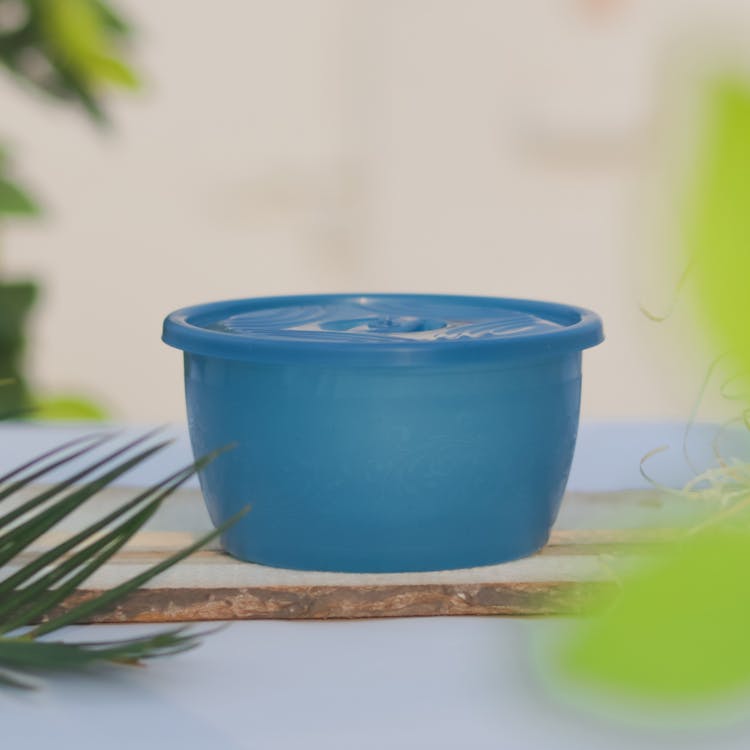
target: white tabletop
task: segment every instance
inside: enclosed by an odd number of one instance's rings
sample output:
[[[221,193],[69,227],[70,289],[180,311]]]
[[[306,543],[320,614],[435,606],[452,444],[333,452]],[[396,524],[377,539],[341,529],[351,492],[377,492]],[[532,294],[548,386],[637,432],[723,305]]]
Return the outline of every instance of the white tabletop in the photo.
[[[207,638],[197,651],[151,663],[146,669],[110,668],[106,679],[67,675],[51,678],[35,693],[0,692],[0,736],[4,747],[31,750],[54,748],[179,748],[183,750],[214,748],[365,750],[369,748],[483,749],[488,748],[620,749],[631,748],[749,748],[750,724],[721,729],[660,732],[618,726],[566,707],[544,689],[532,666],[531,647],[538,632],[561,627],[560,621],[504,618],[427,618],[345,622],[236,622]],[[652,465],[661,481],[681,481],[687,470],[680,455],[680,425],[601,424],[583,426],[571,481],[572,490],[603,490],[642,486],[637,464],[644,453],[666,442],[675,447]],[[2,468],[79,430],[5,425],[0,428]],[[131,477],[129,483],[143,483],[190,459],[184,436],[169,452]],[[65,637],[92,639],[141,633],[153,629],[140,626],[81,626],[64,631]],[[701,426],[690,442],[700,460],[712,431]]]

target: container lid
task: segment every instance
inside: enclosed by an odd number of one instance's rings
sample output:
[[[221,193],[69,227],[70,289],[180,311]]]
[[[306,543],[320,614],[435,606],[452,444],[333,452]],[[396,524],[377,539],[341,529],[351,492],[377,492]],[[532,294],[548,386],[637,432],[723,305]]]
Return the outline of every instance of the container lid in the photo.
[[[204,304],[178,310],[164,319],[163,342],[189,353],[255,362],[357,364],[369,366],[408,366],[484,362],[522,355],[565,353],[593,346],[604,340],[600,317],[588,310],[563,304],[506,298],[402,294],[367,294],[359,295],[314,295],[242,299]]]

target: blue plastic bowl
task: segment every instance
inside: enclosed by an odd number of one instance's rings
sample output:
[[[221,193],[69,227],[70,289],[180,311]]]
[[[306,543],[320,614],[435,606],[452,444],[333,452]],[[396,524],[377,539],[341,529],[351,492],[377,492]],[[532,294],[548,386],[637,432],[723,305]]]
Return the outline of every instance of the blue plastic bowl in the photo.
[[[460,568],[498,563],[531,554],[544,546],[557,513],[569,473],[577,433],[581,386],[581,351],[602,341],[601,319],[590,311],[571,306],[515,299],[413,295],[329,295],[249,299],[207,304],[176,311],[164,321],[163,341],[184,351],[186,398],[190,436],[196,457],[233,442],[236,446],[202,470],[200,483],[213,522],[219,525],[249,503],[253,509],[221,537],[224,548],[237,558],[273,566],[334,571],[387,572]]]

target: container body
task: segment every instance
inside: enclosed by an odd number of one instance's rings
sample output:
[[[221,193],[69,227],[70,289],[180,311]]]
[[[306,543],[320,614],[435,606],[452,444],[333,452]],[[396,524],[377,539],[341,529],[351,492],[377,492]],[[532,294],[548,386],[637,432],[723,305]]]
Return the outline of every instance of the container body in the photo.
[[[498,563],[531,554],[545,544],[559,507],[573,455],[578,424],[581,383],[581,351],[509,358],[501,362],[420,367],[371,367],[317,364],[267,364],[185,353],[185,385],[190,436],[196,457],[231,443],[236,445],[201,471],[201,485],[213,523],[219,524],[250,503],[252,510],[222,536],[225,549],[237,558],[273,566],[330,571],[389,572],[460,568]]]

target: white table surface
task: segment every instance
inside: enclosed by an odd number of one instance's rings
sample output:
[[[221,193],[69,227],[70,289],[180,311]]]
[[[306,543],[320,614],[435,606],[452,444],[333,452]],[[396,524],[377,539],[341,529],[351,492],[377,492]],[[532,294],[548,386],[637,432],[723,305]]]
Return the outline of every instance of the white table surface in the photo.
[[[749,748],[750,723],[721,729],[655,731],[617,725],[567,707],[544,689],[532,670],[531,644],[538,631],[562,627],[560,621],[505,618],[425,618],[343,622],[236,622],[207,638],[197,651],[151,663],[147,668],[111,668],[105,679],[66,675],[49,678],[36,693],[0,691],[0,743],[3,748],[28,750],[80,748],[213,748],[365,750],[369,748],[421,748],[440,749],[533,748],[617,750],[635,748]],[[674,447],[649,465],[662,482],[682,482],[689,472],[680,454],[683,429],[679,424],[583,424],[569,487],[576,490],[608,490],[643,486],[638,467],[642,454],[664,443]],[[0,470],[81,431],[75,427],[4,426],[0,426]],[[178,429],[174,447],[131,475],[125,483],[142,484],[190,460],[188,442]],[[71,627],[62,634],[68,638],[103,639],[146,632],[154,628],[112,625]],[[698,463],[704,458],[713,429],[700,426],[690,440]]]

